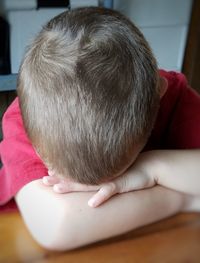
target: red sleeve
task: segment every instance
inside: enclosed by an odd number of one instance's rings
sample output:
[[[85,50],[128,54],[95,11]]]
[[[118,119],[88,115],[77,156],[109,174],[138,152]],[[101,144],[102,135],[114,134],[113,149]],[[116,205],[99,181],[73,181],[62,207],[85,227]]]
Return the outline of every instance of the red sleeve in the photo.
[[[18,98],[16,98],[4,115],[2,123],[3,129],[3,134],[4,138],[0,145],[0,155],[3,165],[0,171],[0,205],[4,204],[10,200],[24,185],[34,180],[41,178],[47,174],[47,170],[41,160],[37,155],[31,143],[28,138],[24,129],[20,110],[18,100]]]
[[[168,72],[160,69],[160,75],[166,78],[168,84],[168,88],[166,93],[162,99],[161,99],[159,112],[155,123],[154,128],[147,144],[144,150],[165,149],[191,149],[200,148],[200,95],[188,85],[186,78],[183,74],[171,71]]]
[[[193,89],[189,86],[186,79],[184,75],[176,73],[174,76],[175,82],[179,89],[179,95],[176,102],[173,112],[171,121],[169,127],[167,139],[167,144],[169,148],[178,149],[191,149],[200,148],[200,95]]]

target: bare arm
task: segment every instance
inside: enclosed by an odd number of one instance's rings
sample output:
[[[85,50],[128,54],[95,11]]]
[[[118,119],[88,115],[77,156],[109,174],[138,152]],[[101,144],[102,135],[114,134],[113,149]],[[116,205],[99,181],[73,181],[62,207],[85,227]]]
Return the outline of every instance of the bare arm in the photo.
[[[200,149],[193,149],[191,150],[163,150],[155,151],[155,155],[154,159],[155,169],[154,174],[156,178],[157,184],[167,187],[174,190],[183,192],[188,194],[200,196]]]
[[[66,250],[78,247],[127,232],[138,227],[154,222],[172,215],[185,209],[187,200],[185,195],[179,193],[159,186],[154,187],[150,189],[126,193],[114,196],[113,198],[98,208],[94,209],[89,207],[87,204],[88,199],[93,195],[93,192],[70,193],[61,195],[53,192],[52,189],[44,186],[41,180],[35,180],[24,187],[17,193],[16,200],[19,208],[27,226],[35,239],[43,246],[49,249]]]
[[[194,199],[200,201],[200,149],[193,149],[189,150],[157,150],[141,153],[135,163],[122,175],[118,177],[110,182],[103,184],[99,186],[99,190],[89,202],[90,206],[97,206],[108,199],[112,196],[117,193],[122,193],[142,189],[149,188],[158,185],[189,195]],[[196,211],[200,211],[199,206]]]
[[[193,196],[193,198],[200,200],[200,149],[193,149],[189,150],[155,150],[141,153],[134,163],[125,173],[109,182],[95,186],[90,186],[64,180],[60,181],[56,176],[48,176],[43,178],[43,182],[48,185],[54,185],[53,190],[59,193],[63,193],[75,191],[90,191],[99,190],[89,201],[90,206],[96,207],[117,193],[123,193],[141,189],[149,188],[158,185]],[[56,188],[61,185],[62,188]]]

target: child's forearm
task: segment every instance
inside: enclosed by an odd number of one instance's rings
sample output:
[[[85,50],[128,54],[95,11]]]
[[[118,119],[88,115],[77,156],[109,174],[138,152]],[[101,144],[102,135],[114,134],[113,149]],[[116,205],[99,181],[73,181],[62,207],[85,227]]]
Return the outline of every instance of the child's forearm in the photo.
[[[70,217],[66,214],[66,218],[70,218],[71,226],[71,236],[75,238],[70,242],[72,247],[77,247],[97,241],[116,236],[137,228],[160,220],[166,218],[183,210],[186,205],[186,201],[185,196],[177,192],[158,186],[150,189],[116,195],[103,205],[98,208],[92,209],[87,206],[87,201],[90,194],[81,193],[73,195],[75,197],[70,197],[66,195],[66,200],[71,203],[72,202],[74,207],[73,211],[69,211]],[[64,250],[66,244],[69,243],[64,241],[62,244]],[[69,228],[66,225],[66,235]],[[76,234],[80,235],[78,239]],[[76,226],[76,229],[72,226]]]
[[[158,185],[169,188],[176,191],[179,191],[192,196],[200,197],[200,150],[194,149],[192,150],[159,150],[149,151],[141,153],[131,167],[123,174],[106,183],[95,186],[89,186],[71,182],[71,186],[67,180],[67,183],[62,182],[62,187],[64,193],[72,191],[88,191],[99,190],[90,200],[88,205],[96,207],[104,202],[117,193],[123,193],[152,187]],[[58,180],[55,176],[54,180]],[[48,179],[53,179],[52,176]]]
[[[81,246],[121,234],[136,228],[159,220],[167,217],[185,209],[186,200],[186,196],[177,192],[158,186],[150,189],[138,191],[117,195],[103,205],[98,208],[90,208],[86,203],[93,193],[72,193],[60,195],[53,192],[51,188],[44,187],[39,179],[25,186],[18,194],[16,199],[24,219],[30,231],[36,240],[42,245],[50,249],[65,250]]]
[[[155,168],[156,180],[158,184],[171,189],[193,195],[200,195],[200,150],[193,149],[195,150],[164,150],[156,151],[157,157],[157,161],[154,155],[155,164]]]

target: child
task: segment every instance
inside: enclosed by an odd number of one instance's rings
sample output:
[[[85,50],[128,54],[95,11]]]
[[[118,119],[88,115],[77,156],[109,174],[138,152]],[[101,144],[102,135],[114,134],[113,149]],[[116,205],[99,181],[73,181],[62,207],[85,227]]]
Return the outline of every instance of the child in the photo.
[[[189,88],[183,75],[172,72],[158,71],[156,61],[146,41],[141,33],[127,18],[115,11],[95,7],[76,9],[62,14],[54,18],[43,28],[29,48],[21,65],[17,87],[18,97],[4,115],[3,124],[4,139],[0,146],[3,168],[0,175],[1,190],[0,195],[1,205],[5,203],[14,196],[25,222],[33,236],[40,244],[49,249],[66,250],[126,232],[132,229],[161,219],[181,211],[199,211],[200,189],[199,185],[200,129],[200,96]],[[89,205],[95,207],[99,205],[114,194],[123,192],[127,194],[116,195],[97,209],[91,209],[87,204],[86,200],[90,199]],[[54,185],[53,190],[42,183],[42,177],[46,185]],[[88,192],[100,189],[91,200],[93,193]],[[53,191],[66,194],[59,195]],[[135,191],[144,188],[150,189]],[[51,177],[47,176],[48,170]]]

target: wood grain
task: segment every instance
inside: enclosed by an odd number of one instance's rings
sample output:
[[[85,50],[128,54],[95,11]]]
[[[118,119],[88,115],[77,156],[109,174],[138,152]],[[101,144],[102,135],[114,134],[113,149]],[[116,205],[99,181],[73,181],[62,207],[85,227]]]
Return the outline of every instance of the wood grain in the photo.
[[[83,248],[67,252],[56,252],[48,251],[40,247],[32,238],[28,232],[18,212],[4,213],[0,214],[0,263],[18,262],[45,263],[61,263],[65,262],[80,263],[104,263],[108,262],[123,263],[143,263],[148,262],[152,263],[169,262],[181,263],[185,262],[200,263],[200,214],[181,214],[159,222],[136,230],[119,237],[100,242]]]

